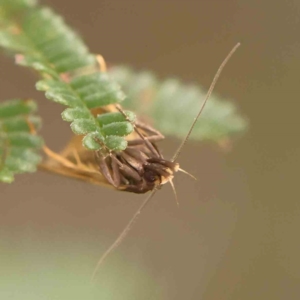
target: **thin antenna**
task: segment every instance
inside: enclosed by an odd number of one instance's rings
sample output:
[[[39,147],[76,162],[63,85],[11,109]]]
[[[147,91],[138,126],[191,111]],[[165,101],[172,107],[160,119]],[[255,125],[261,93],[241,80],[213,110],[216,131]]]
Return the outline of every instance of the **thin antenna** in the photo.
[[[206,95],[203,103],[199,111],[190,128],[186,136],[177,150],[172,159],[172,162],[176,161],[182,149],[186,143],[189,138],[194,127],[206,104],[208,99],[209,99],[213,90],[222,71],[225,66],[231,57],[240,45],[240,43],[237,43],[229,53],[220,66],[215,75],[208,91]]]
[[[99,268],[102,264],[108,255],[112,253],[121,243],[127,235],[131,229],[133,225],[138,218],[143,209],[144,209],[154,195],[158,189],[154,189],[145,199],[141,205],[123,230],[114,242],[106,251],[100,258],[95,268],[91,279],[94,280]],[[224,67],[230,58],[240,45],[239,42],[230,52],[220,66],[213,80],[202,105],[188,132],[188,133],[173,157],[172,161],[174,162],[178,157],[183,147],[187,141],[198,119],[202,112],[205,105],[211,94],[222,71]],[[102,56],[98,56],[97,59],[101,67],[102,64],[102,70],[105,70],[105,66],[101,60]],[[149,148],[148,140],[144,138],[142,134],[137,130],[136,131],[141,137],[145,142]],[[173,191],[174,191],[177,202],[178,203],[177,197],[174,185],[172,181],[170,181]],[[122,113],[127,117],[123,111],[116,106],[118,110]],[[185,173],[189,174],[183,170],[179,170]]]
[[[158,189],[154,189],[145,199],[134,215],[115,241],[114,242],[106,251],[101,257],[98,262],[93,272],[91,280],[93,281],[100,267],[108,255],[118,247],[127,235],[130,230],[142,211],[150,201],[152,197],[153,197],[157,190]]]

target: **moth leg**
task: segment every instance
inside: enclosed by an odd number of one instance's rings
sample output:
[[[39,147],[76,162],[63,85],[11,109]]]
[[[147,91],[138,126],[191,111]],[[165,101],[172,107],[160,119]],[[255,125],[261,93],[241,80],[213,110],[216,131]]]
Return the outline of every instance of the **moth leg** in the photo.
[[[160,132],[149,125],[141,122],[139,121],[136,122],[136,127],[145,131],[153,135],[148,136],[146,136],[143,138],[151,142],[157,142],[163,140],[165,137]],[[136,140],[128,141],[129,146],[130,145],[138,145],[144,143],[144,140],[142,139],[134,139]]]
[[[149,157],[144,153],[131,147],[127,147],[123,152],[122,150],[121,158],[121,162],[123,159],[125,164],[125,161],[127,165],[130,165],[131,169],[138,173],[139,179],[140,182],[140,174],[144,173],[143,172],[143,166],[147,161],[147,160]]]
[[[100,171],[110,184],[117,188],[121,185],[121,180],[120,171],[118,165],[117,160],[113,155],[105,157],[98,152],[95,152],[97,160],[99,164],[99,167]],[[107,161],[108,158],[111,158],[111,164],[112,170],[110,170],[109,165]]]
[[[163,140],[165,137],[160,132],[149,125],[141,122],[140,121],[136,121],[135,123],[131,122],[134,127],[135,130],[141,138],[142,139],[136,139],[128,141],[128,145],[130,146],[139,145],[145,143],[151,151],[153,153],[157,156],[161,157],[161,155],[157,148],[151,143],[153,142],[157,142]],[[125,113],[119,105],[116,105],[116,107],[126,118],[129,121]],[[140,131],[140,129],[145,131],[148,133],[153,134],[150,136],[144,136]]]
[[[145,144],[145,141],[143,140],[146,140],[151,143],[151,144],[156,151],[156,152],[158,155],[158,157],[162,158],[162,155],[159,150],[155,143],[164,139],[164,136],[158,131],[152,128],[152,127],[142,123],[137,123],[137,127],[141,128],[139,129],[147,130],[154,135],[150,136],[145,136],[144,139],[140,139],[138,138],[128,141],[128,145],[129,147],[132,146],[132,147],[140,145]]]
[[[139,173],[125,164],[119,161],[113,153],[109,156],[105,157],[102,155],[98,153],[96,153],[97,158],[99,163],[99,167],[101,172],[106,179],[115,187],[119,189],[123,186],[121,185],[124,184],[128,185],[132,181],[136,182],[140,182],[141,181],[141,177]],[[108,161],[107,160],[109,157],[111,160],[111,168],[110,170],[110,165]]]
[[[143,130],[148,130],[150,134],[153,134],[150,136],[144,136],[144,139],[136,139],[129,141],[128,140],[128,145],[137,145],[145,143],[145,139],[146,140],[152,143],[153,142],[157,142],[162,140],[165,138],[161,133],[150,126],[142,123],[137,122],[139,123],[136,123],[136,127]]]
[[[150,151],[151,151],[154,156],[159,157],[160,157],[160,153],[157,150],[148,139],[149,138],[146,138],[136,125],[136,123],[129,120],[123,109],[122,109],[120,105],[116,104],[115,106],[118,111],[126,118],[126,120],[132,124],[134,128],[134,131],[140,136],[141,140],[143,140],[146,145]]]
[[[161,140],[165,138],[163,134],[161,134],[161,132],[157,130],[148,124],[144,123],[140,121],[136,121],[136,126],[141,129],[147,131],[154,136],[156,136]]]
[[[132,181],[138,182],[137,183],[141,181],[141,177],[139,173],[125,164],[122,164],[120,167],[119,165],[120,171],[126,180],[126,181],[130,181],[128,180],[129,178],[131,182]]]
[[[128,141],[128,145],[131,146],[143,144],[145,143],[145,140],[141,139],[135,139]],[[150,142],[154,142],[161,141],[162,139],[161,137],[157,136],[152,136],[150,137],[145,137],[146,140]]]

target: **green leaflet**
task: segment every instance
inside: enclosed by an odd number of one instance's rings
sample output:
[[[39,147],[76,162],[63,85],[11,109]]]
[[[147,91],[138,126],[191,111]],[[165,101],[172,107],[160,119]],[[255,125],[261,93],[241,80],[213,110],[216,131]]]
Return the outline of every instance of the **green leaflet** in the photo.
[[[51,9],[36,5],[35,1],[27,0],[0,0],[0,15],[1,19],[0,34],[0,45],[14,53],[18,64],[32,68],[39,72],[43,79],[36,84],[37,89],[45,92],[46,98],[69,107],[62,112],[62,118],[71,123],[72,130],[77,134],[84,134],[83,143],[87,148],[92,150],[99,149],[103,145],[112,150],[122,151],[128,146],[124,136],[131,133],[134,127],[128,121],[136,120],[133,113],[125,119],[116,122],[114,113],[106,113],[97,118],[91,114],[90,109],[121,102],[126,98],[121,88],[129,95],[124,105],[150,117],[155,121],[154,126],[164,134],[176,136],[181,138],[185,136],[199,108],[206,92],[196,85],[186,85],[175,79],[169,79],[161,82],[150,72],[135,73],[126,67],[116,67],[111,69],[108,74],[99,72],[90,73],[96,70],[96,61],[78,35],[72,31],[66,25],[61,17],[56,15]],[[221,101],[213,95],[209,101],[193,131],[191,138],[201,140],[208,140],[219,141],[234,134],[243,132],[247,126],[247,122],[238,114],[234,105],[227,101]]]
[[[39,150],[43,143],[43,140],[39,136],[31,134],[27,120],[33,125],[36,130],[40,127],[41,122],[40,118],[34,115],[36,108],[36,104],[31,100],[25,100],[15,99],[0,103],[0,181],[8,183],[14,181],[14,175],[20,173],[36,171],[37,164],[41,161],[41,158],[37,151]]]
[[[150,72],[133,72],[130,68],[123,66],[116,66],[109,70],[110,74],[122,87],[123,91],[129,96],[123,104],[127,108],[136,110],[136,112],[152,117],[154,123],[154,127],[160,130],[163,134],[183,138],[187,133],[204,99],[206,92],[198,86],[194,85],[187,85],[182,83],[176,79],[168,79],[161,82]],[[228,101],[222,100],[213,95],[209,100],[204,110],[191,135],[191,139],[204,140],[211,140],[216,142],[229,137],[234,134],[241,133],[247,128],[247,122],[238,113],[234,104]]]
[[[126,120],[126,130],[124,130],[124,124],[116,123],[108,118],[108,123],[114,124],[109,128],[116,130],[106,130],[100,125],[95,116],[91,113],[90,109],[103,107],[109,104],[115,104],[123,101],[125,97],[118,84],[112,80],[107,73],[98,72],[95,57],[90,52],[79,36],[75,33],[65,24],[63,19],[48,8],[36,5],[35,1],[23,0],[14,1],[0,0],[0,14],[1,18],[0,35],[0,46],[11,51],[15,56],[17,64],[29,67],[39,72],[43,79],[37,82],[36,89],[45,92],[45,98],[69,107],[62,114],[62,118],[71,123],[71,127],[74,133],[88,135],[83,141],[84,146],[91,150],[100,149],[103,145],[112,150],[122,151],[128,146],[125,137],[133,131],[132,125]],[[85,75],[83,70],[91,70]]]

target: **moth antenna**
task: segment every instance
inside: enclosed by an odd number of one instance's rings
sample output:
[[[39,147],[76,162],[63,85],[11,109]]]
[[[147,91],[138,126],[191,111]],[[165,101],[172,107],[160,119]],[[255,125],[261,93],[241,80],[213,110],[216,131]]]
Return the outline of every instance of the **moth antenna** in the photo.
[[[153,197],[157,190],[158,189],[154,189],[145,199],[126,226],[117,238],[113,243],[105,252],[100,258],[93,272],[91,280],[93,281],[100,267],[108,256],[110,254],[118,247],[127,235],[129,232],[142,211],[150,201],[152,197]]]
[[[180,168],[178,168],[178,172],[179,171],[189,176],[195,180],[197,180],[197,178],[188,172]]]
[[[181,144],[175,153],[172,159],[173,162],[176,161],[181,152],[182,149],[186,143],[189,138],[194,127],[206,104],[208,99],[209,99],[213,90],[222,71],[229,60],[234,53],[240,45],[240,43],[237,43],[222,62],[215,75],[212,82],[206,95],[203,103],[189,130],[186,136],[183,140]]]
[[[103,72],[107,72],[107,66],[105,61],[102,55],[98,54],[97,56],[96,54],[96,59],[100,67],[100,71]]]
[[[170,180],[169,181],[171,186],[174,193],[175,198],[177,206],[179,207],[179,202],[176,190],[172,179]]]

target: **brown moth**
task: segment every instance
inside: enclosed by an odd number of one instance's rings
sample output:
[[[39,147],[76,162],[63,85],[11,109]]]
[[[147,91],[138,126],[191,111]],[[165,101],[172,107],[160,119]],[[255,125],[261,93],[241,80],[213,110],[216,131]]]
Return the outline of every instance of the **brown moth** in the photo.
[[[55,153],[45,146],[44,151],[47,155],[50,158],[41,164],[39,168],[52,172],[90,182],[99,185],[103,185],[114,188],[118,190],[139,193],[145,193],[167,182],[172,180],[174,172],[180,170],[178,163],[166,160],[162,156],[155,142],[165,138],[162,134],[150,126],[137,120],[134,125],[135,131],[128,138],[128,147],[122,151],[110,151],[104,148],[99,151],[89,151],[82,146],[82,136],[73,136],[71,140],[64,150],[60,154]],[[93,110],[95,115],[105,112],[111,112],[117,110],[123,111],[119,106],[111,105],[109,107]]]
[[[98,262],[92,277],[94,279],[99,267],[105,259],[122,241],[129,231],[144,207],[148,204],[150,200],[158,189],[162,187],[165,183],[170,183],[176,196],[175,190],[172,179],[177,171],[180,171],[190,175],[190,174],[180,168],[176,161],[183,147],[187,141],[214,88],[220,74],[226,64],[232,55],[240,45],[239,42],[229,53],[220,66],[216,73],[202,105],[191,126],[187,134],[171,160],[164,159],[156,143],[165,138],[162,134],[150,126],[139,121],[134,122],[134,132],[127,137],[128,147],[123,151],[109,151],[104,147],[98,151],[92,151],[85,149],[82,145],[82,136],[74,136],[64,150],[59,154],[52,151],[48,148],[44,146],[44,151],[49,158],[39,166],[39,168],[52,172],[92,183],[109,187],[122,191],[138,193],[144,193],[151,191],[127,225],[116,240],[102,256]],[[93,111],[95,115],[107,112],[120,112],[126,117],[125,113],[120,105],[110,105]],[[102,57],[98,55],[98,61],[102,67],[100,71],[106,71],[105,63]]]

